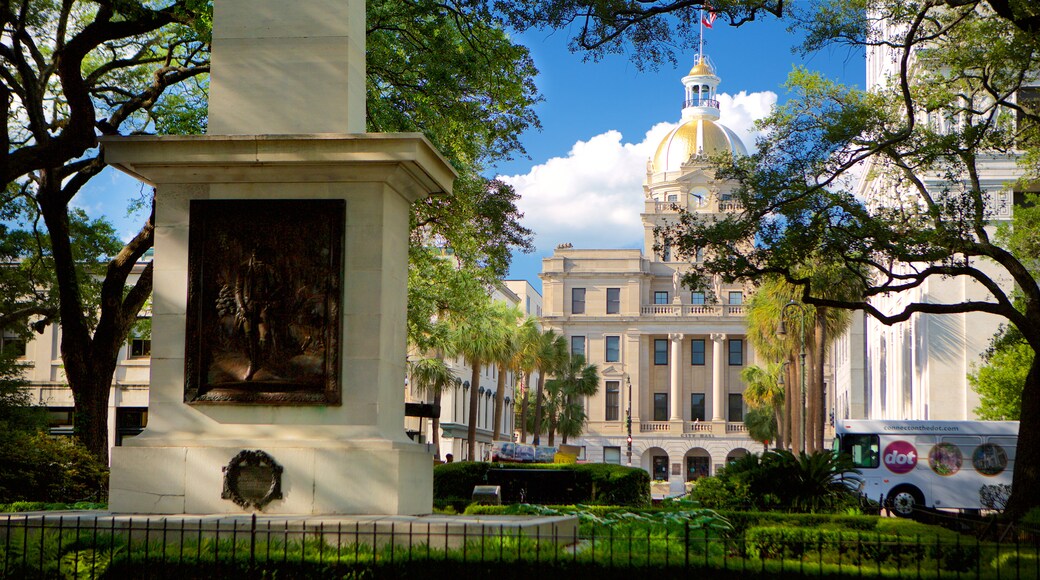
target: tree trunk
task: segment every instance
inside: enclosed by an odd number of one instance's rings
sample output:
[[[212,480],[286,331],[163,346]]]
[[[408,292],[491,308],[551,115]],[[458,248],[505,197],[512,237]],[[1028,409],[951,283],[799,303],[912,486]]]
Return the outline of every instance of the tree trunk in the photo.
[[[1035,355],[1026,378],[1021,399],[1021,419],[1012,484],[1012,494],[1004,514],[1014,520],[1020,519],[1031,509],[1040,507],[1040,494],[1036,493],[1040,486],[1040,429],[1030,428],[1023,428],[1035,421],[1040,415],[1040,357]],[[1038,350],[1038,345],[1033,345],[1034,350]]]
[[[785,375],[785,398],[784,413],[785,417],[784,424],[784,438],[786,449],[794,451],[795,442],[794,425],[794,398],[796,393],[795,382],[796,379],[794,357],[789,357],[788,364],[781,370]]]
[[[817,321],[815,335],[815,345],[816,355],[815,365],[816,375],[815,380],[816,384],[815,395],[817,401],[816,414],[814,419],[815,429],[814,436],[816,444],[816,450],[820,451],[824,450],[824,440],[827,421],[827,406],[825,373],[826,351],[826,328],[825,323],[827,312],[825,307],[817,307]]]
[[[471,361],[472,369],[470,385],[468,423],[467,427],[468,449],[468,461],[478,461],[476,454],[476,431],[478,399],[479,395],[478,393],[481,363],[477,360]]]
[[[806,389],[805,429],[805,449],[808,454],[817,449],[816,432],[816,421],[818,405],[818,390],[816,386],[816,369],[817,365],[815,344],[807,344],[806,377],[805,383]]]
[[[495,397],[494,408],[493,429],[492,436],[494,441],[502,440],[501,434],[502,420],[506,379],[506,370],[504,365],[498,365],[498,376]]]
[[[540,445],[541,420],[542,418],[544,382],[544,372],[539,371],[538,387],[536,394],[536,399],[533,435],[533,445]]]
[[[81,290],[69,230],[68,207],[58,178],[48,171],[41,182],[38,199],[40,210],[49,233],[60,305],[61,327],[60,347],[66,378],[72,391],[75,405],[75,432],[81,443],[103,463],[108,464],[108,402],[118,355],[140,310],[151,293],[152,281],[152,263],[147,265],[132,288],[127,292],[126,282],[136,262],[152,244],[154,229],[154,204],[149,219],[138,233],[109,264],[101,290],[97,322],[92,331],[85,316],[86,305]]]

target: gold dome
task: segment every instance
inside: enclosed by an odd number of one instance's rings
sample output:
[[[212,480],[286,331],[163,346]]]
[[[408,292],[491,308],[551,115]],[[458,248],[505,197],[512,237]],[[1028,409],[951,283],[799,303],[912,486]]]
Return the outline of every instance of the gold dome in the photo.
[[[652,161],[654,172],[677,171],[695,154],[700,153],[709,156],[724,152],[734,155],[747,155],[747,150],[738,136],[730,129],[709,119],[695,118],[684,123],[667,134],[658,147]]]
[[[714,76],[715,72],[703,56],[701,56],[698,63],[689,71],[688,76]]]

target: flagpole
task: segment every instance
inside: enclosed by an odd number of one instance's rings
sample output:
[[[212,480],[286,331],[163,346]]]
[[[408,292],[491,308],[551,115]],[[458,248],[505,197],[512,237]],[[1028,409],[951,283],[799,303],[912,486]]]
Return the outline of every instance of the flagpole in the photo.
[[[703,34],[704,28],[703,5],[699,9],[699,50],[697,63],[703,59],[703,49],[704,39]]]

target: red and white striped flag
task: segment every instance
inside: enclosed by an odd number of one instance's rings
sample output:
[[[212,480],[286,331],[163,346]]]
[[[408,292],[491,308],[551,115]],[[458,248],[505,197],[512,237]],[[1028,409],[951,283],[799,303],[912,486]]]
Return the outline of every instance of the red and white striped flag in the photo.
[[[708,9],[708,13],[702,16],[702,24],[709,29],[713,29],[713,22],[717,19],[717,14],[711,7],[711,6],[706,4]]]

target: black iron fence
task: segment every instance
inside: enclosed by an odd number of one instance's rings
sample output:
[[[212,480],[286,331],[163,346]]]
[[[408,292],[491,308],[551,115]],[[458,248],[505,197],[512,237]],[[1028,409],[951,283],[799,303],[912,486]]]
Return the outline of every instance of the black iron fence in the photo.
[[[0,572],[3,578],[311,578],[482,577],[531,579],[533,574],[564,573],[579,577],[631,579],[633,574],[650,573],[656,578],[683,577],[693,574],[714,578],[830,577],[879,578],[955,578],[1040,579],[1040,544],[1035,536],[1011,532],[1002,543],[953,534],[922,537],[863,533],[841,530],[787,527],[737,532],[698,527],[697,522],[675,522],[659,527],[576,525],[524,528],[507,526],[516,520],[465,517],[452,522],[423,524],[421,517],[411,521],[355,521],[351,524],[310,524],[306,520],[260,521],[255,517],[238,519],[114,518],[17,514],[0,518]]]

